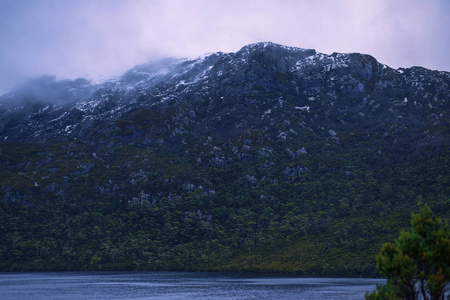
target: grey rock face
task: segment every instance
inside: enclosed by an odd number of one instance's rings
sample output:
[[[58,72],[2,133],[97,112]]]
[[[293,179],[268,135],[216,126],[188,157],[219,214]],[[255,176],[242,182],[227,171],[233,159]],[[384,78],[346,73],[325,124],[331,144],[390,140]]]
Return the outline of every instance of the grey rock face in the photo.
[[[324,134],[346,130],[379,132],[396,134],[403,133],[413,136],[421,135],[424,123],[437,125],[448,122],[448,107],[450,76],[447,72],[430,71],[423,68],[393,69],[379,63],[372,56],[354,53],[350,54],[335,53],[328,55],[311,50],[283,46],[271,43],[259,43],[244,47],[236,53],[216,53],[195,59],[174,60],[170,59],[135,67],[117,80],[100,85],[92,85],[86,80],[58,81],[48,76],[34,81],[22,89],[1,97],[0,116],[0,140],[37,142],[57,140],[69,141],[75,139],[96,139],[99,134],[107,136],[117,128],[117,120],[126,120],[126,128],[130,133],[124,137],[128,142],[153,141],[157,144],[165,144],[169,136],[178,141],[185,136],[202,136],[209,133],[217,137],[233,137],[245,128],[279,128],[279,139],[283,140],[295,134],[288,125],[281,131],[280,123],[301,124],[315,130],[319,126]],[[152,130],[143,131],[135,126],[136,121],[153,122]],[[142,110],[149,111],[148,115],[143,116]]]
[[[354,141],[363,142],[375,139],[385,146],[375,151],[396,151],[397,147],[412,149],[412,154],[427,151],[431,154],[448,146],[448,132],[450,116],[450,73],[429,70],[418,67],[397,70],[381,64],[369,55],[334,53],[330,55],[318,53],[314,50],[288,47],[271,43],[259,43],[244,47],[236,53],[215,53],[194,59],[168,59],[135,67],[116,80],[96,86],[85,80],[58,81],[51,77],[38,78],[21,89],[0,97],[0,144],[11,142],[52,145],[62,143],[69,146],[81,143],[86,154],[68,150],[66,157],[80,161],[73,171],[74,176],[85,177],[93,176],[98,166],[107,170],[113,162],[123,159],[116,151],[127,147],[144,151],[147,159],[133,158],[145,167],[145,159],[152,161],[160,153],[166,153],[199,167],[224,169],[233,164],[255,164],[261,175],[243,173],[242,183],[256,185],[270,171],[287,180],[304,180],[313,164],[320,170],[330,168],[316,159],[322,155],[332,155],[335,147],[350,147]],[[55,161],[48,163],[47,174],[65,178],[61,166]],[[151,176],[137,177],[130,175],[124,181],[134,185],[151,180]],[[98,188],[103,191],[117,190],[117,183],[113,181]],[[191,191],[199,189],[203,182],[189,182],[184,189]],[[130,161],[122,161],[123,169],[134,175]],[[11,192],[6,198],[15,202],[19,196]],[[187,162],[177,162],[173,159],[166,163],[176,166]],[[171,177],[167,174],[162,180],[171,184]],[[52,184],[52,190],[61,193],[61,188]],[[279,157],[290,160],[279,165]],[[30,168],[24,161],[19,167]],[[322,147],[321,155],[316,147]],[[47,168],[43,162],[40,167]]]

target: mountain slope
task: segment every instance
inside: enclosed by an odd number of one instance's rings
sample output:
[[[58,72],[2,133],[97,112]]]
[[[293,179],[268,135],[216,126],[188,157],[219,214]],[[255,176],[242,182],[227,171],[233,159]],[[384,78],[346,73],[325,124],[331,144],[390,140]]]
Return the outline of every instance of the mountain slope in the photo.
[[[21,90],[2,96],[0,103],[0,171],[2,255],[2,270],[39,269],[112,269],[262,270],[330,274],[371,274],[374,270],[374,256],[380,243],[396,236],[400,228],[408,226],[409,215],[418,201],[427,202],[438,215],[449,217],[449,125],[450,74],[417,67],[396,70],[379,63],[372,56],[354,53],[327,55],[311,50],[258,42],[244,47],[236,53],[214,53],[194,59],[169,59],[135,67],[115,81],[93,86],[87,80],[58,81],[50,77],[37,79]]]

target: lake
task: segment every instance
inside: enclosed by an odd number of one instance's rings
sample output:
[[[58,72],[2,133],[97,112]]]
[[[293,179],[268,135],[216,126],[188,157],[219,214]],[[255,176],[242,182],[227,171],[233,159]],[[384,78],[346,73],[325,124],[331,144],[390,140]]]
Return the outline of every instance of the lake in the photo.
[[[47,272],[42,273],[0,273],[0,299],[14,300],[19,299],[87,299],[228,299],[329,299],[362,299],[366,291],[374,290],[377,283],[384,283],[384,279],[338,278],[282,277],[248,274],[188,272]]]

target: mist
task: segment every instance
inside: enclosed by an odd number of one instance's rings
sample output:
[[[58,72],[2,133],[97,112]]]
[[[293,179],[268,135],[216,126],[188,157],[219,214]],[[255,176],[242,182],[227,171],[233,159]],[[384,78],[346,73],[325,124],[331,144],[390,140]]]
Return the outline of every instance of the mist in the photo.
[[[50,0],[1,0],[0,8],[0,94],[7,92],[24,79],[45,74],[54,75],[58,78],[106,78],[120,75],[134,66],[167,57],[180,57],[195,56],[215,51],[234,52],[246,44],[264,41],[269,41],[290,46],[315,49],[319,52],[359,52],[373,55],[379,61],[395,68],[419,65],[427,68],[450,71],[450,58],[448,51],[450,44],[450,2],[445,0],[420,1],[416,0],[379,1],[349,0],[300,1],[280,0],[221,1],[105,0],[70,0],[66,1]]]

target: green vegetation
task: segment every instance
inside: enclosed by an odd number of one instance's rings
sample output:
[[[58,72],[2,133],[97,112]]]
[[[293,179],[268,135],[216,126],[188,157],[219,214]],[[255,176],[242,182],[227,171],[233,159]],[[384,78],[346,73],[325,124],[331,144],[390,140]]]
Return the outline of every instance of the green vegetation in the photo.
[[[387,277],[388,281],[386,285],[378,285],[376,291],[366,295],[366,299],[444,299],[445,295],[445,290],[450,281],[450,231],[447,221],[444,225],[440,218],[433,218],[433,215],[429,207],[426,205],[421,209],[419,214],[412,214],[410,232],[402,231],[399,237],[394,244],[388,243],[384,244],[376,258],[377,262],[377,268],[383,276]]]
[[[255,131],[244,132],[234,143],[218,139],[204,140],[175,148],[144,147],[113,140],[109,147],[99,148],[95,145],[76,142],[47,145],[2,143],[0,183],[3,195],[0,204],[0,271],[50,270],[194,270],[217,271],[258,271],[324,275],[377,276],[374,257],[384,241],[394,239],[396,233],[408,225],[407,214],[415,209],[417,202],[426,202],[443,217],[449,218],[449,153],[444,151],[432,155],[390,151],[386,141],[365,139],[360,135],[339,133],[340,143],[325,144],[307,131],[300,132],[297,139],[282,144],[270,143]],[[299,146],[308,149],[308,154],[289,157],[286,148],[297,150]],[[236,144],[241,150],[242,160],[231,154]],[[232,161],[218,164],[216,159],[227,155]],[[384,155],[376,154],[372,149],[384,149]],[[263,152],[269,147],[273,153],[267,157]],[[222,149],[219,154],[211,152],[214,147]]]
[[[438,217],[450,219],[450,169],[449,74],[420,68],[394,70],[378,63],[371,57],[358,54],[313,55],[315,51],[291,49],[274,45],[260,44],[232,55],[219,54],[194,62],[171,63],[166,76],[155,72],[157,65],[140,66],[129,72],[119,82],[86,88],[83,83],[77,88],[61,83],[61,90],[67,89],[69,95],[55,95],[55,103],[43,93],[34,96],[41,104],[16,106],[21,98],[11,97],[0,113],[0,271],[53,270],[173,270],[252,271],[345,276],[381,276],[375,267],[375,257],[383,242],[394,240],[399,231],[409,226],[409,217],[419,202],[428,204]],[[53,95],[53,87],[44,81],[44,90]]]

